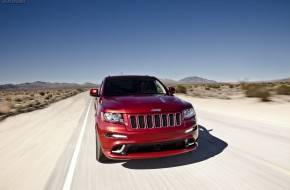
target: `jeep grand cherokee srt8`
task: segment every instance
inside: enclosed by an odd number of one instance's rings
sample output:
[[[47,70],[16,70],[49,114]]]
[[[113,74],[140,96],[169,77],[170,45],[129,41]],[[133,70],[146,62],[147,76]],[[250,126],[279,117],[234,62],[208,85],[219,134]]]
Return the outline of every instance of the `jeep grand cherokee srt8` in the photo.
[[[96,98],[95,104],[96,112],[95,117],[96,147],[96,159],[101,162],[105,162],[111,159],[137,159],[161,157],[179,154],[191,151],[197,148],[198,128],[195,110],[191,104],[174,96],[175,89],[171,87],[167,89],[157,78],[150,76],[109,76],[104,79],[99,89],[91,89],[90,95]]]

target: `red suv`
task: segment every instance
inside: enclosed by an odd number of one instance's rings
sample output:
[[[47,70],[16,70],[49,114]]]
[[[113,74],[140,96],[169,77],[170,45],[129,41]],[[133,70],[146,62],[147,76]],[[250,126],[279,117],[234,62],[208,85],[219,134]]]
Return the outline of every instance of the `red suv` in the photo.
[[[157,78],[150,76],[109,76],[104,79],[100,87],[100,91],[91,88],[90,95],[96,98],[95,104],[96,112],[95,117],[96,121],[95,125],[96,137],[96,159],[101,162],[105,162],[111,159],[137,159],[161,157],[184,153],[197,149],[198,127],[195,110],[191,104],[174,96],[175,89],[171,87],[167,88]]]

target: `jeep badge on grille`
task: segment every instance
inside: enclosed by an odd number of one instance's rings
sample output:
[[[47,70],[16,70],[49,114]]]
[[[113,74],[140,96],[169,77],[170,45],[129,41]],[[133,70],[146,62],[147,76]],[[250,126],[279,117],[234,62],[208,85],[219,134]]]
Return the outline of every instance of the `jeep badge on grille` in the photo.
[[[153,108],[152,107],[151,112],[161,112],[161,109],[159,108]]]

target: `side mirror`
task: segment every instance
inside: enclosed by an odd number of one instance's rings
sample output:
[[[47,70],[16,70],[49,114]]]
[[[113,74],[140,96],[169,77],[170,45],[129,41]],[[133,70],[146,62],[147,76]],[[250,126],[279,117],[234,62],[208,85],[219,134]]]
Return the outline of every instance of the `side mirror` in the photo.
[[[173,87],[169,87],[168,89],[169,91],[169,93],[172,97],[175,92],[175,88]]]
[[[99,97],[98,90],[99,89],[91,89],[90,92],[90,96],[97,97]]]

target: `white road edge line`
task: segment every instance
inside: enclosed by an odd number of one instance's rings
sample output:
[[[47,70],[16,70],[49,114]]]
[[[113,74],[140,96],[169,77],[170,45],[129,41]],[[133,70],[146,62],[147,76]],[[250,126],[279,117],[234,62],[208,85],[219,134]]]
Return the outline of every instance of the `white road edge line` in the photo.
[[[89,106],[87,110],[86,114],[81,130],[77,143],[77,144],[72,157],[68,172],[66,176],[65,182],[63,188],[63,190],[70,190],[73,177],[75,169],[77,162],[78,156],[79,154],[82,141],[85,129],[91,104],[92,98],[90,98],[90,101]]]

